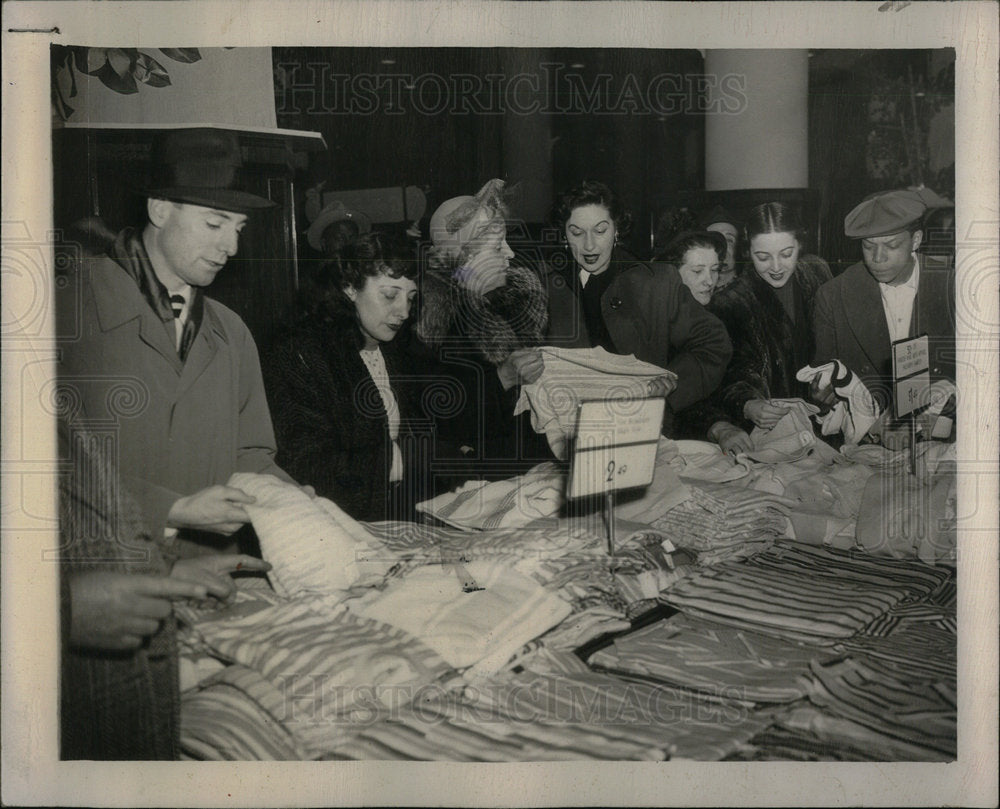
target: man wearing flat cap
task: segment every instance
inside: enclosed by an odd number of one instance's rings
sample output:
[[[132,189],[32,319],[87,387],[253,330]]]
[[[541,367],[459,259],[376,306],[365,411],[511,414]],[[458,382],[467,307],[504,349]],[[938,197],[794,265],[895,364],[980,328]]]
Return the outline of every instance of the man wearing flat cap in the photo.
[[[948,264],[917,252],[923,240],[923,218],[927,207],[919,191],[901,190],[874,195],[856,206],[845,218],[845,234],[860,241],[863,259],[820,288],[816,295],[814,323],[816,346],[814,366],[838,359],[859,376],[884,411],[890,409],[892,398],[891,343],[926,333],[929,339],[931,381],[955,379],[955,357],[954,274]]]
[[[211,547],[249,521],[242,505],[253,501],[241,491],[224,485],[234,471],[265,472],[290,480],[274,463],[275,442],[254,339],[236,314],[203,293],[238,250],[239,236],[250,215],[274,204],[243,189],[240,147],[235,133],[209,128],[170,130],[152,144],[152,181],[145,191],[148,221],[142,229],[129,228],[119,233],[105,255],[83,263],[78,281],[79,301],[66,294],[60,305],[66,318],[79,318],[78,333],[63,344],[60,374],[63,388],[73,391],[79,404],[78,417],[85,423],[114,425],[118,469],[154,532],[177,528]]]

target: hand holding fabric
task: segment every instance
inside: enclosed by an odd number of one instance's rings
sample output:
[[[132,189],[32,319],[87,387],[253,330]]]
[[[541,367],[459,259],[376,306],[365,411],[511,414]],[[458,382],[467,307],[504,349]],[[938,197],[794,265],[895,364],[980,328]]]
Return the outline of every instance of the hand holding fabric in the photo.
[[[744,416],[762,429],[772,429],[777,423],[788,411],[789,404],[763,399],[751,399],[746,402],[743,409]]]
[[[504,389],[508,390],[516,385],[525,385],[534,383],[540,378],[544,370],[544,363],[541,351],[536,348],[527,348],[513,351],[498,368],[498,373]]]
[[[258,558],[243,554],[210,554],[181,559],[174,563],[170,576],[175,579],[185,581],[205,587],[209,594],[221,600],[229,599],[235,592],[235,585],[230,574],[242,570],[261,571],[265,572],[271,569],[270,563]]]
[[[818,367],[805,366],[796,373],[798,381],[810,383],[810,393],[814,388],[821,393],[829,387],[836,393],[836,401],[831,410],[819,417],[824,435],[840,430],[848,444],[857,443],[869,430],[881,413],[879,405],[859,377],[837,359]]]
[[[170,509],[167,519],[167,525],[174,528],[189,528],[213,532],[229,536],[250,520],[242,506],[256,502],[254,498],[237,488],[221,485],[215,485],[201,490],[191,495],[179,498]]]
[[[164,576],[106,572],[88,572],[72,574],[69,582],[70,596],[70,641],[72,645],[85,648],[108,650],[125,650],[138,648],[146,637],[158,631],[162,621],[172,613],[172,600],[185,598],[204,599],[209,591],[204,584]]]
[[[753,443],[746,431],[728,422],[718,422],[709,429],[708,436],[718,443],[723,451],[735,454],[750,452],[753,448]]]

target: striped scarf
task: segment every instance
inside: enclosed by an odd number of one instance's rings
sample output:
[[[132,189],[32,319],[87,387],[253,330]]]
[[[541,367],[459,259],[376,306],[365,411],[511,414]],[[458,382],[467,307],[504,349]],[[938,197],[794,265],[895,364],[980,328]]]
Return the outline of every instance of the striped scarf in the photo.
[[[172,342],[175,342],[174,323],[175,318],[168,291],[156,275],[142,240],[142,233],[132,228],[128,228],[120,232],[108,251],[109,257],[122,267],[136,282],[142,295],[154,312],[164,324]],[[191,286],[191,303],[188,317],[184,325],[178,353],[181,359],[185,359],[201,325],[204,311],[204,297],[200,288]]]

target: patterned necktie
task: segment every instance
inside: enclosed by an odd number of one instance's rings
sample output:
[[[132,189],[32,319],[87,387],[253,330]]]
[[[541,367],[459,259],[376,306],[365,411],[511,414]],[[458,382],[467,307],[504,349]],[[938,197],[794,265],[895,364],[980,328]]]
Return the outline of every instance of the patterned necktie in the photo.
[[[176,294],[170,296],[171,307],[175,318],[180,318],[185,304],[185,300],[184,295]]]

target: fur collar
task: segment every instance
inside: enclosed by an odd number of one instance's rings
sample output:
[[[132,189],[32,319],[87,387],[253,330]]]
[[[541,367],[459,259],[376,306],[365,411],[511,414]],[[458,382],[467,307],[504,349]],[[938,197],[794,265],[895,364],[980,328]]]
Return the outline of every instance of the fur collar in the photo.
[[[494,365],[500,365],[513,351],[523,347],[540,345],[547,321],[547,297],[539,278],[529,269],[512,266],[508,271],[506,285],[481,296],[471,294],[451,276],[436,272],[425,273],[422,285],[421,311],[416,331],[421,340],[435,348],[448,344],[474,347],[481,358]]]

